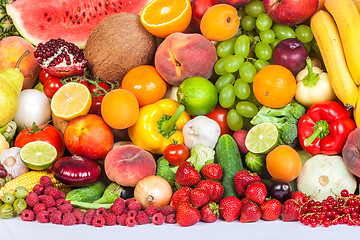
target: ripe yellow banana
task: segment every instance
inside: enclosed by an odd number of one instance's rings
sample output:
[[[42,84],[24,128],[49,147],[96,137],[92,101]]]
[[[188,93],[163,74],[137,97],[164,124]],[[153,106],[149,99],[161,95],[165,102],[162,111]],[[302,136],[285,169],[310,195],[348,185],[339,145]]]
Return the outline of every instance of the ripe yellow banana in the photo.
[[[360,83],[360,63],[359,59],[360,53],[360,15],[355,4],[352,0],[325,0],[324,5],[327,11],[331,14],[335,21],[339,32],[344,51],[346,61],[351,75],[356,84],[359,85]]]
[[[359,92],[356,105],[354,109],[353,110],[353,115],[355,122],[356,126],[359,127],[360,125],[360,89],[359,87]]]
[[[334,21],[330,14],[323,10],[318,10],[311,18],[310,24],[313,34],[318,45],[326,68],[333,88],[336,95],[348,109],[354,108],[357,100],[358,88],[351,76],[346,62],[338,30]]]
[[[360,11],[360,0],[353,0],[353,1],[355,5],[358,10],[359,13]]]

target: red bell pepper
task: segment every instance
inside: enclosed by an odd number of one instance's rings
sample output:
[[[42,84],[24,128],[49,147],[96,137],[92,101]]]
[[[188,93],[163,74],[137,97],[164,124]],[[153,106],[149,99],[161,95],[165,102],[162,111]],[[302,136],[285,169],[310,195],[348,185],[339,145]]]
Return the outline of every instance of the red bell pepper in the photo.
[[[298,121],[298,134],[300,143],[304,150],[314,155],[319,154],[333,155],[338,154],[341,152],[348,136],[356,127],[355,122],[350,118],[350,114],[343,106],[336,102],[332,101],[325,101],[313,105],[303,117]]]

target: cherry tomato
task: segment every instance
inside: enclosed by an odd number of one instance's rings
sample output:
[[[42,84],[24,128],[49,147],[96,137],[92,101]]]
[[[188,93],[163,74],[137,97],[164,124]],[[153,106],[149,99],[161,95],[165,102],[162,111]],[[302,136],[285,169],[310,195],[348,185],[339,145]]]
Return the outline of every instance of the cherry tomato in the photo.
[[[44,92],[47,97],[51,99],[53,96],[63,84],[61,83],[61,79],[59,78],[53,78],[46,80],[46,82],[44,84]]]
[[[221,135],[226,134],[230,134],[230,136],[233,132],[229,127],[227,123],[227,119],[228,109],[222,107],[218,104],[213,111],[206,115],[208,117],[214,120],[219,124],[221,131]]]
[[[101,89],[97,89],[96,85],[92,84],[90,86],[89,84],[89,89],[91,94],[93,95],[94,94],[98,94],[105,95]],[[105,82],[101,82],[97,84],[99,85],[99,86],[105,90],[108,91],[110,90],[110,86],[106,83]]]
[[[164,151],[164,156],[165,158],[170,164],[174,166],[178,166],[182,163],[186,161],[189,157],[189,151],[185,145],[183,144],[171,144],[167,146]]]
[[[61,80],[59,79],[61,78],[50,75],[47,71],[46,73],[46,70],[42,69],[40,72],[39,77],[39,81],[44,85],[47,80],[52,79],[57,79]]]
[[[89,88],[89,82],[83,79],[81,79],[79,80],[74,77],[73,79],[71,76],[70,80],[66,81],[67,82],[75,82],[80,83],[84,85]]]
[[[53,126],[48,124],[44,125],[40,125],[38,126],[34,124],[33,127],[31,127],[27,129],[22,130],[17,136],[15,140],[14,146],[17,147],[21,148],[22,147],[26,144],[30,142],[37,141],[44,141],[49,143],[55,147],[57,151],[57,158],[62,157],[64,153],[65,149],[65,145],[63,136],[61,132]]]
[[[104,97],[104,95],[100,95],[96,97],[92,97],[92,104],[89,111],[90,114],[95,114],[99,116],[103,116],[101,114],[101,104]]]

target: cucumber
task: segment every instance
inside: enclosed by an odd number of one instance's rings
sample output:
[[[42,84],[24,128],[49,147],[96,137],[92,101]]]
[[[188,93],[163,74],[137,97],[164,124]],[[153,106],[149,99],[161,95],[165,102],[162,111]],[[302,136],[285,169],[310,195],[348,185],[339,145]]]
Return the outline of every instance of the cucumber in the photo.
[[[223,171],[222,185],[224,188],[224,193],[223,197],[232,196],[239,197],[236,191],[234,183],[234,177],[237,172],[243,170],[243,166],[241,157],[238,146],[235,141],[231,136],[227,134],[223,134],[219,139],[216,146],[215,151],[215,160],[221,167]]]
[[[66,200],[76,201],[81,202],[86,202],[91,203],[100,198],[101,198],[105,190],[106,186],[100,181],[97,182],[91,185],[80,188],[75,189],[66,194]]]

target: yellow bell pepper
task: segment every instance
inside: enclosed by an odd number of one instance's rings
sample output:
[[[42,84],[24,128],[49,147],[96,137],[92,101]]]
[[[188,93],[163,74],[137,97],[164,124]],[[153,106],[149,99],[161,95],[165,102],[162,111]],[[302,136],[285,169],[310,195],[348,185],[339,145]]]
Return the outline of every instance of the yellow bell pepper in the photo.
[[[175,141],[180,144],[184,144],[184,138],[182,133],[182,129],[186,122],[190,120],[190,115],[184,111],[185,108],[176,101],[172,99],[162,99],[154,103],[141,107],[139,113],[138,119],[136,123],[128,129],[128,134],[132,142],[136,145],[155,154],[163,154],[165,147]]]

